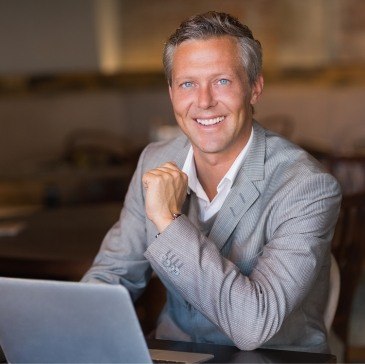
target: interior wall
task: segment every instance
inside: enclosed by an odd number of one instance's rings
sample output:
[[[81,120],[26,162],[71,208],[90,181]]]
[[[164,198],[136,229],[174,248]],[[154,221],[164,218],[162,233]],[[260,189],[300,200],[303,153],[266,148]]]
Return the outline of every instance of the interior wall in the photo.
[[[285,115],[293,122],[294,127],[291,139],[299,143],[320,147],[338,154],[345,153],[354,153],[353,146],[357,145],[365,147],[365,125],[364,121],[365,109],[364,97],[365,93],[365,86],[336,87],[285,85],[268,85],[264,91],[262,98],[257,107],[257,119],[264,121],[267,117],[275,115]]]
[[[308,70],[347,64],[365,66],[365,2],[361,0],[261,0],[253,2],[249,0],[183,0],[51,0],[0,0],[0,44],[2,51],[0,59],[0,77],[16,76],[40,74],[99,72],[104,66],[112,70],[137,71],[161,71],[161,51],[166,38],[182,19],[195,13],[212,9],[230,12],[249,25],[264,47],[264,69],[297,69]],[[140,89],[127,87],[122,90],[97,88],[17,94],[0,93],[0,168],[4,173],[23,164],[60,155],[69,134],[78,129],[103,129],[128,138],[136,144],[148,143],[154,127],[163,124],[174,125],[174,119],[166,87]],[[258,120],[277,114],[287,114],[294,124],[293,140],[306,141],[339,150],[348,150],[353,141],[365,139],[364,122],[364,107],[365,85],[364,78],[355,83],[347,82],[342,85],[308,85],[303,77],[297,84],[283,84],[279,78],[273,83],[267,82],[262,100],[256,108]]]
[[[64,0],[60,1],[50,0],[32,0],[28,1],[20,0],[0,0],[0,45],[1,49],[0,66],[0,75],[6,75],[10,74],[21,75],[67,72],[96,71],[99,67],[95,22],[94,5],[93,1],[87,0]]]
[[[195,14],[212,10],[228,12],[250,27],[263,46],[264,54],[263,60],[266,69],[295,68],[316,68],[336,63],[351,63],[365,62],[365,2],[361,0],[261,0],[254,1],[248,0],[183,0],[153,0],[139,0],[135,1],[121,0],[123,17],[122,28],[122,48],[126,50],[123,57],[123,68],[127,70],[154,69],[161,69],[161,55],[164,42],[181,21]]]

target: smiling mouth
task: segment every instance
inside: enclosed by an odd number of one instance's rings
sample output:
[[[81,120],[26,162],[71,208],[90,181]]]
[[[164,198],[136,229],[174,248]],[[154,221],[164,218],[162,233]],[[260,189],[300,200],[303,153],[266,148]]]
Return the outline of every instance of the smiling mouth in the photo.
[[[221,122],[225,119],[225,116],[220,116],[220,117],[204,119],[198,118],[194,119],[201,125],[206,126],[210,126],[215,125]]]

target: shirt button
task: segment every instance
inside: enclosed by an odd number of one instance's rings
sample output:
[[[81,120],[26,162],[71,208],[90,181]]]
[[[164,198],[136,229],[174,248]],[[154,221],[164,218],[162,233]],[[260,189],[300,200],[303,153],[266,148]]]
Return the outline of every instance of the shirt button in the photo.
[[[180,269],[178,267],[174,266],[173,272],[177,277],[180,273]]]

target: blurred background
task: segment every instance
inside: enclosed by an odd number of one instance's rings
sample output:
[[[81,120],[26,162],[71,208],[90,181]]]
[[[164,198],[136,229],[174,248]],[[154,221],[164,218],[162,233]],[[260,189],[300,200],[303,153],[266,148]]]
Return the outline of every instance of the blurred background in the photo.
[[[255,1],[233,0],[209,0],[197,2],[193,0],[135,0],[0,0],[0,45],[2,50],[0,60],[0,175],[22,185],[21,190],[12,191],[11,185],[0,189],[0,201],[14,203],[27,201],[37,203],[51,194],[53,199],[58,198],[60,203],[69,203],[77,200],[115,198],[112,191],[105,197],[97,183],[88,191],[82,186],[83,198],[75,188],[76,181],[69,181],[57,191],[57,182],[72,166],[98,165],[98,171],[93,171],[96,179],[104,173],[110,182],[118,171],[100,172],[105,164],[125,162],[151,140],[168,137],[176,133],[174,120],[162,71],[161,52],[165,40],[183,19],[193,14],[213,9],[229,12],[251,27],[256,37],[263,45],[266,83],[263,96],[256,109],[256,118],[264,124],[316,152],[323,152],[344,156],[363,154],[365,149],[364,97],[365,83],[365,2],[361,0],[259,0]],[[351,193],[361,189],[365,183],[361,169],[357,165],[349,178],[347,168],[336,166],[341,179]],[[21,182],[26,176],[30,180],[25,187]],[[57,178],[48,175],[51,167]]]
[[[339,180],[346,196],[356,196],[356,202],[364,201],[365,179],[365,0],[359,0],[54,0],[0,0],[0,274],[77,280],[91,262],[108,227],[117,219],[127,187],[142,148],[151,141],[169,138],[179,133],[176,128],[163,73],[161,57],[164,41],[183,19],[197,13],[210,10],[225,11],[235,16],[250,27],[263,46],[265,86],[263,96],[256,108],[256,120],[301,145],[319,159]],[[347,314],[349,323],[344,330],[347,336],[342,338],[351,350],[347,360],[365,360],[365,313],[361,309],[365,301],[365,282],[363,262],[364,229],[356,235],[356,253],[361,262],[355,278],[349,278],[354,284]]]

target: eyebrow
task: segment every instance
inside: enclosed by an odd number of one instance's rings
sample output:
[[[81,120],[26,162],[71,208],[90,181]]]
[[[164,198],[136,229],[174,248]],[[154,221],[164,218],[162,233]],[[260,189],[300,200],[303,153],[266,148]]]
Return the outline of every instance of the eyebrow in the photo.
[[[194,80],[195,79],[200,77],[198,76],[191,76],[187,75],[185,76],[177,77],[177,78],[172,76],[172,82],[175,83],[179,83],[181,82]],[[234,78],[234,75],[231,73],[218,73],[210,76],[209,78],[215,79],[216,78]]]

